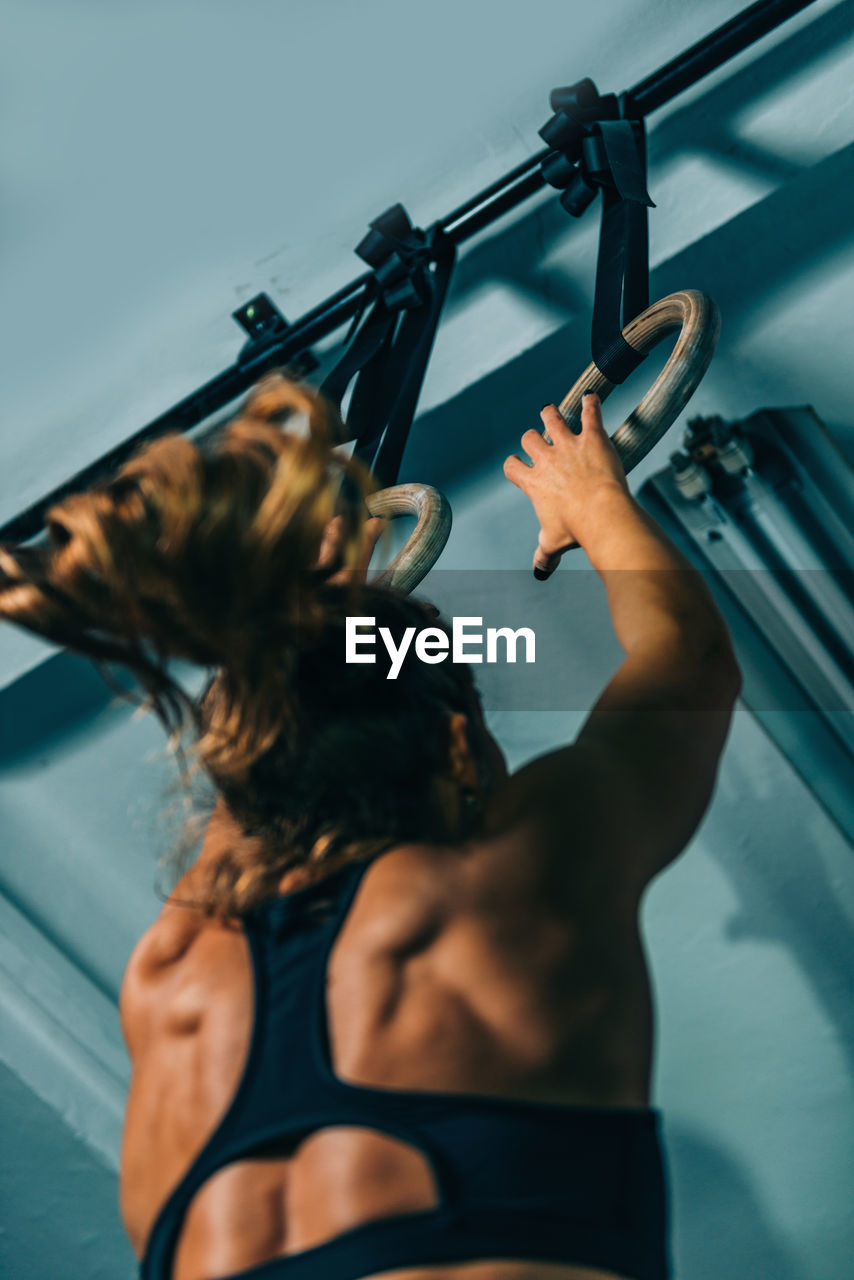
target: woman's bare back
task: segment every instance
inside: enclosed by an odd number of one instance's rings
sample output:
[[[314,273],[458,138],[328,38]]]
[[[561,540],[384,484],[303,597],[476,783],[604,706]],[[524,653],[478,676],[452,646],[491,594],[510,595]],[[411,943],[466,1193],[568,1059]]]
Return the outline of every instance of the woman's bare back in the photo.
[[[333,1069],[347,1084],[483,1094],[540,1102],[642,1107],[648,1103],[652,1022],[649,983],[636,924],[603,905],[601,919],[574,919],[539,897],[538,886],[489,882],[488,858],[452,849],[415,846],[391,850],[368,868],[330,956],[327,977],[327,1016]],[[142,939],[130,960],[122,995],[123,1020],[134,1067],[122,1152],[122,1213],[132,1241],[140,1257],[154,1220],[172,1188],[180,1181],[229,1105],[243,1071],[253,1023],[253,979],[247,941],[238,922],[216,923],[188,907],[172,905]],[[403,1141],[367,1128],[336,1126],[314,1132],[286,1154],[235,1162],[213,1175],[195,1195],[184,1221],[174,1261],[173,1280],[218,1280],[273,1258],[301,1252],[373,1218],[430,1208],[438,1202],[432,1172],[422,1153]],[[597,1280],[607,1273],[540,1262],[485,1260],[383,1272],[383,1280]],[[192,870],[174,896],[192,897]]]

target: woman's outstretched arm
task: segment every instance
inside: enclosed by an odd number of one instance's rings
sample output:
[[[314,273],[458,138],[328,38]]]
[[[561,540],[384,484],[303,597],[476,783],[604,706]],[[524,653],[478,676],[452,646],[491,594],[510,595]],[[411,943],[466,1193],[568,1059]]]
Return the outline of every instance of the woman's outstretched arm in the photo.
[[[741,680],[726,624],[701,576],[629,492],[618,456],[603,426],[597,397],[585,397],[580,435],[573,434],[552,405],[543,410],[543,420],[554,442],[549,446],[536,431],[521,438],[534,466],[509,458],[504,472],[530,497],[542,525],[535,563],[550,569],[567,547],[580,543],[605,586],[614,629],[627,656],[594,705],[574,742],[529,764],[509,781],[502,796],[503,821],[522,820],[536,828],[535,842],[560,883],[562,865],[567,869],[567,890],[576,893],[586,865],[617,888],[638,897],[649,880],[683,850],[708,806]],[[558,578],[545,590],[560,590]]]

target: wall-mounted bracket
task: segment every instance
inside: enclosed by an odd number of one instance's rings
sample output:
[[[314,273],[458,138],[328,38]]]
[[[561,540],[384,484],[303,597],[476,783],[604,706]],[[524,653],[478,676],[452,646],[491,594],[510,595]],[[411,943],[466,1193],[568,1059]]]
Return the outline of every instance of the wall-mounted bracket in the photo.
[[[291,326],[266,293],[261,292],[231,314],[250,338],[238,354],[238,365],[254,359],[267,347],[275,346],[281,341]],[[288,359],[288,366],[298,377],[305,377],[318,368],[319,362],[309,349]]]

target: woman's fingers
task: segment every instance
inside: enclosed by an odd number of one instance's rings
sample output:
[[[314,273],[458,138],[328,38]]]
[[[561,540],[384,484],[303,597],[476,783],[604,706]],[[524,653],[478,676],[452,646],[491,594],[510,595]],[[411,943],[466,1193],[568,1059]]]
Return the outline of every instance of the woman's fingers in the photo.
[[[534,554],[533,561],[533,570],[536,577],[540,579],[544,579],[550,576],[553,571],[558,567],[561,558],[560,554],[549,554],[545,552],[538,546]]]
[[[332,518],[325,527],[322,538],[317,561],[317,567],[326,567],[335,562],[339,554],[343,535],[344,525],[343,516],[339,515]]]
[[[558,552],[548,552],[542,548],[542,537],[533,557],[533,568],[535,576],[541,580],[549,577],[559,565],[563,554],[567,551],[578,548],[580,544],[574,540],[570,542]]]
[[[527,480],[530,476],[531,468],[517,455],[510,455],[503,464],[504,475],[509,481],[526,493]]]
[[[586,393],[582,396],[581,407],[581,421],[582,429],[604,430],[601,409],[601,403],[599,397],[594,393]]]
[[[365,565],[366,569],[369,563],[375,548],[387,525],[386,517],[375,516],[369,518],[366,522]]]
[[[386,518],[377,516],[368,518],[365,523],[365,537],[358,563],[353,569],[341,568],[329,578],[329,584],[342,584],[354,578],[359,581],[365,580],[375,547],[386,526]],[[343,516],[335,516],[329,523],[324,532],[320,555],[318,561],[318,567],[330,567],[340,555],[344,529]]]
[[[533,463],[530,467],[516,454],[505,459],[503,470],[506,477],[530,498],[540,521],[540,536],[533,560],[534,573],[540,580],[549,577],[557,568],[565,551],[580,547],[567,525],[567,502],[572,500],[573,487],[589,465],[585,448],[576,453],[580,445],[579,436],[572,430],[556,405],[547,403],[541,410],[540,417],[549,439],[534,429],[527,430],[521,437],[521,445]],[[585,427],[592,433],[603,430],[598,396],[587,394],[582,401],[582,434]]]
[[[542,433],[534,429],[528,429],[523,434],[520,442],[523,448],[528,455],[535,463],[537,459],[545,457],[552,446],[547,443],[543,437]]]
[[[386,518],[376,516],[368,518],[365,524],[365,539],[360,557],[355,572],[357,579],[361,581],[365,580],[374,550],[386,526]]]
[[[554,404],[546,404],[541,411],[540,417],[553,442],[574,436],[563,416]]]

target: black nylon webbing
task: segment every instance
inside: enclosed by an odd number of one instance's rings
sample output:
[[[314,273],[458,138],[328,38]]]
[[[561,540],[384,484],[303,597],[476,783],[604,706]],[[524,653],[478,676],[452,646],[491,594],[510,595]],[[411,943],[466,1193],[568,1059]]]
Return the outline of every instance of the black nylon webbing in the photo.
[[[602,373],[613,383],[620,383],[646,358],[625,342],[621,330],[649,305],[649,280],[647,207],[654,207],[646,189],[646,153],[643,121],[625,118],[626,103],[612,95],[600,96],[592,81],[586,80],[571,88],[552,91],[551,102],[557,112],[539,133],[554,150],[544,159],[542,170],[546,183],[562,190],[561,204],[571,215],[579,217],[601,190],[602,208],[591,339],[592,359]]]
[[[343,356],[319,389],[339,407],[352,377],[357,377],[347,414],[348,437],[355,440],[354,455],[367,464],[383,486],[396,481],[455,261],[456,246],[437,224],[426,232],[412,227],[401,204],[393,206],[371,224],[372,230],[355,251],[376,269],[362,306],[350,329]],[[362,322],[364,311],[373,298],[373,306]]]

